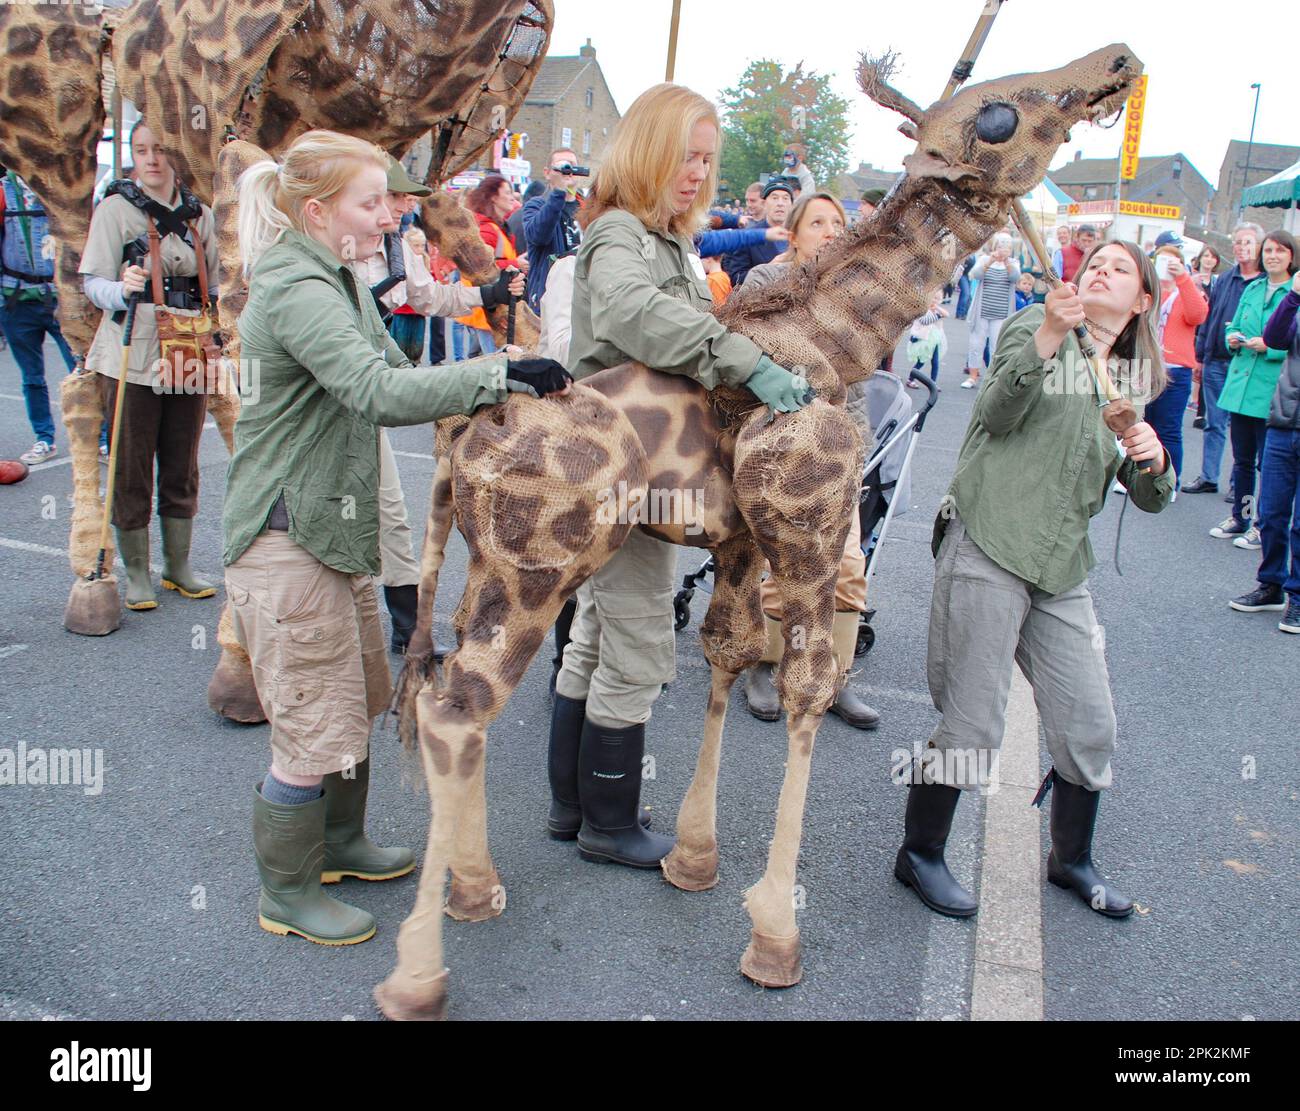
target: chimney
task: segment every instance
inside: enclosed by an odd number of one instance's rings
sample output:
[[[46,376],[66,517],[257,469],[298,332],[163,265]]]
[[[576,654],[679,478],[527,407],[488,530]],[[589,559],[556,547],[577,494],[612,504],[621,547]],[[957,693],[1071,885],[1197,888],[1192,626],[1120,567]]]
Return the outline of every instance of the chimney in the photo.
[[[1074,157],[1074,161],[1078,162],[1077,161],[1081,160],[1082,153],[1081,150],[1076,150]]]
[[[588,37],[584,46],[580,47],[579,52],[579,57],[590,60],[594,60],[596,56],[596,51],[591,43],[591,39]]]

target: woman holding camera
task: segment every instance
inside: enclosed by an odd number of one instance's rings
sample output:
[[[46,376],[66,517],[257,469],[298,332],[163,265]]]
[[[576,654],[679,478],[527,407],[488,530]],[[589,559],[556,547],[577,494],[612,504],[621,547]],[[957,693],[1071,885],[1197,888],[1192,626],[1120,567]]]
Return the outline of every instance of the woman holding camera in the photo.
[[[249,168],[239,181],[239,240],[250,292],[240,322],[243,358],[256,378],[255,396],[244,405],[236,427],[224,513],[226,581],[236,634],[250,654],[257,691],[271,726],[272,765],[254,798],[254,842],[262,882],[258,923],[266,930],[332,945],[364,941],[375,932],[371,914],[324,895],[319,884],[350,876],[377,881],[407,874],[415,865],[411,850],[372,845],[364,829],[369,777],[368,742],[371,720],[388,705],[391,683],[372,576],[380,571],[378,536],[379,428],[424,423],[505,400],[509,389],[543,394],[567,387],[564,368],[546,359],[514,364],[503,353],[450,366],[412,366],[388,334],[370,293],[354,274],[347,259],[372,253],[397,224],[386,204],[388,156],[370,143],[329,131],[311,131],[294,140],[280,165],[266,160]]]
[[[1153,259],[1160,284],[1160,299],[1158,333],[1169,382],[1164,392],[1147,404],[1144,415],[1170,456],[1176,491],[1179,485],[1183,455],[1183,417],[1192,389],[1194,369],[1197,365],[1194,348],[1196,328],[1207,319],[1209,307],[1193,277],[1188,273],[1178,247],[1167,245],[1157,249]]]
[[[698,94],[678,85],[660,84],[640,95],[620,122],[584,212],[585,235],[576,260],[568,366],[577,380],[633,359],[664,372],[688,376],[706,387],[743,385],[776,410],[786,412],[803,407],[808,382],[772,362],[751,339],[728,331],[711,313],[711,294],[691,238],[704,224],[716,187],[720,124],[712,103]],[[582,587],[558,679],[549,747],[549,769],[553,800],[548,824],[552,837],[577,840],[583,857],[653,869],[672,847],[673,839],[641,827],[639,800],[646,722],[663,685],[675,676],[673,613],[675,548],[634,528],[617,554]]]

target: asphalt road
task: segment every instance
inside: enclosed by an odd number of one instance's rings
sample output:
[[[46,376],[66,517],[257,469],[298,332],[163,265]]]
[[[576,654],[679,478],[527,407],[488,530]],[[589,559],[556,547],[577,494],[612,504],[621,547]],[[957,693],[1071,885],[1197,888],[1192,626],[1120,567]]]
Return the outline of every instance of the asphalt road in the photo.
[[[393,966],[395,931],[414,901],[414,878],[334,889],[375,914],[380,930],[370,943],[334,950],[258,930],[250,825],[252,787],[267,767],[267,728],[226,724],[205,705],[221,598],[196,603],[166,593],[153,613],[126,613],[120,631],[102,640],[67,634],[60,623],[72,578],[66,558],[71,468],[59,464],[0,491],[0,744],[102,750],[103,793],[72,786],[0,786],[0,1016],[12,1018],[377,1018],[369,991]],[[490,733],[488,776],[491,846],[510,899],[504,916],[484,924],[444,923],[452,990],[449,1018],[964,1018],[970,1013],[975,924],[937,918],[891,877],[905,798],[888,777],[894,750],[925,740],[937,719],[924,685],[925,633],[931,581],[930,523],[952,471],[975,392],[956,389],[965,331],[950,323],[953,346],[940,378],[945,390],[916,452],[911,511],[894,522],[872,590],[878,641],[856,680],[885,717],[879,732],[863,734],[828,716],[817,740],[799,871],[805,980],[793,990],[766,992],[736,971],[749,931],[740,896],[761,875],[783,769],[785,730],[750,718],[737,687],[724,743],[718,813],[723,876],[714,891],[688,896],[649,873],[580,862],[574,847],[544,837],[547,662],[538,659]],[[1114,788],[1104,799],[1094,852],[1105,871],[1148,912],[1112,922],[1045,884],[1039,921],[1046,1019],[1295,1019],[1299,986],[1297,823],[1300,639],[1277,632],[1275,618],[1231,613],[1226,601],[1251,586],[1257,557],[1206,535],[1226,509],[1216,496],[1185,496],[1158,518],[1130,509],[1124,520],[1121,577],[1111,558],[1120,499],[1114,496],[1092,529],[1101,562],[1092,578],[1121,729]],[[657,774],[644,791],[659,828],[669,828],[692,771],[709,680],[696,633],[708,600],[697,594],[690,628],[679,636],[678,678],[658,705],[647,735]],[[388,726],[374,734],[371,833],[385,842],[423,846],[429,808],[417,768]],[[195,532],[195,566],[219,578],[226,450],[212,429],[202,446],[202,510]],[[393,432],[412,521],[422,533],[433,467],[428,427]],[[31,443],[15,367],[0,351],[0,456],[14,457]],[[949,858],[966,882],[978,882],[983,805],[964,800]],[[464,580],[465,548],[453,537],[437,606],[443,634]],[[1189,469],[1200,457],[1199,435],[1189,425]],[[682,572],[699,565],[701,552],[683,551]],[[50,381],[62,372],[51,347]]]

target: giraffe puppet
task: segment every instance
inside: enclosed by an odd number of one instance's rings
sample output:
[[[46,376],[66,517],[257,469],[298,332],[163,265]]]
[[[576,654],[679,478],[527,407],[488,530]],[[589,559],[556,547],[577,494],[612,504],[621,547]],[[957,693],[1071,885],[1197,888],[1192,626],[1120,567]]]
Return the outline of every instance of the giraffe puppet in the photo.
[[[905,161],[906,176],[874,214],[785,278],[760,290],[739,290],[716,315],[731,328],[752,338],[781,365],[802,370],[818,395],[805,409],[772,419],[746,390],[706,390],[690,380],[630,362],[593,375],[566,394],[539,400],[517,396],[476,416],[439,422],[439,458],[425,543],[419,620],[396,696],[404,741],[418,747],[430,788],[433,820],[415,907],[399,931],[397,967],[374,994],[390,1018],[439,1018],[445,1013],[447,987],[441,933],[446,872],[452,874],[444,911],[458,920],[484,920],[501,912],[503,888],[488,851],[484,778],[486,732],[527,668],[566,598],[615,552],[634,526],[672,543],[710,549],[716,562],[716,588],[700,634],[712,674],[698,766],[677,818],[677,845],[661,864],[667,880],[687,892],[708,889],[718,881],[716,810],[720,746],[728,697],[738,675],[761,657],[765,639],[757,589],[765,557],[782,596],[785,651],[775,680],[788,716],[788,755],[767,869],[745,898],[753,929],[740,970],[764,987],[790,986],[801,978],[799,933],[792,896],[813,742],[838,680],[831,638],[836,570],[858,494],[864,445],[843,405],[847,385],[867,377],[963,256],[1005,225],[1013,201],[1037,185],[1073,124],[1099,120],[1119,110],[1142,67],[1128,47],[1112,44],[1057,70],[976,84],[924,110],[888,85],[891,58],[862,62],[858,80],[869,97],[907,117],[900,129],[919,145]],[[460,646],[438,671],[432,670],[432,607],[446,541],[454,521],[470,549],[469,579],[454,618]],[[635,523],[599,513],[613,489],[643,501],[649,491],[704,491],[693,512],[668,522]]]

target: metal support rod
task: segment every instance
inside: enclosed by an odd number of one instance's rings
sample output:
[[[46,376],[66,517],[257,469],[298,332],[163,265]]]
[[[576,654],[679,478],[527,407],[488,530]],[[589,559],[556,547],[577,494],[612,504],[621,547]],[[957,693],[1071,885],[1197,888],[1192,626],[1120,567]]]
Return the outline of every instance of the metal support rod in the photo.
[[[1255,91],[1255,100],[1245,165],[1243,175],[1241,198],[1238,215],[1239,219],[1243,219],[1245,210],[1244,194],[1249,184],[1248,180],[1253,149],[1253,141],[1261,87],[1261,83],[1257,82],[1251,86]]]

